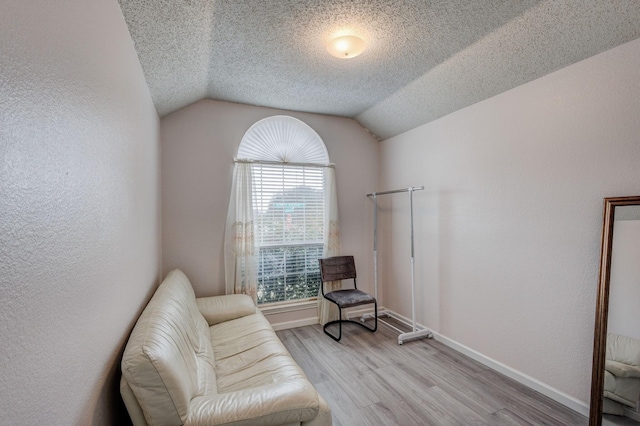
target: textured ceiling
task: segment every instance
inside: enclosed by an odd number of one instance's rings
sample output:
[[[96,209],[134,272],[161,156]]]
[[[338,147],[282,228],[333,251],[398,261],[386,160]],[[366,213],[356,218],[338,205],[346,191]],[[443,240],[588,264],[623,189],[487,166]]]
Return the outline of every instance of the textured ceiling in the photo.
[[[163,116],[198,100],[206,98],[293,110],[353,117],[382,139],[398,134],[640,36],[640,0],[407,0],[403,1],[353,0],[119,0],[158,112]],[[368,48],[361,56],[348,60],[333,58],[325,50],[325,43],[335,35],[356,34],[367,41]]]

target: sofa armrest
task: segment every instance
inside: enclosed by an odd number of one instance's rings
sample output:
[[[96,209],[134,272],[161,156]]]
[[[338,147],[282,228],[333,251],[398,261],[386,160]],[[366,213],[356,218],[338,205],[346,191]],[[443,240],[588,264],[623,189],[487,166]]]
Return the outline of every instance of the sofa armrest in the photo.
[[[638,367],[610,360],[606,360],[605,365],[605,369],[613,375],[617,377],[632,378],[640,378],[640,368]]]
[[[207,321],[210,326],[216,324],[256,313],[256,307],[250,296],[239,294],[233,294],[231,295],[216,296],[197,298],[196,300],[197,306],[200,312]]]
[[[201,426],[234,424],[234,426],[247,425],[274,425],[287,424],[311,420],[319,414],[319,403],[318,394],[310,383],[305,380],[292,380],[292,381],[276,383],[222,394],[209,395],[193,398],[190,405],[188,417],[183,425],[188,426]]]

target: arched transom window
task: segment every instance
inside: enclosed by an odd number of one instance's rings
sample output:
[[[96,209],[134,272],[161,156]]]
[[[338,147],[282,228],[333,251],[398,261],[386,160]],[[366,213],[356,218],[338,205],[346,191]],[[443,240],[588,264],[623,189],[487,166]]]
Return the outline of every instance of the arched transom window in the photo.
[[[266,118],[259,121],[250,127],[242,138],[237,155],[237,159],[285,163],[306,163],[324,166],[329,163],[329,158],[325,144],[317,133],[309,126],[300,120],[290,116],[279,115]]]

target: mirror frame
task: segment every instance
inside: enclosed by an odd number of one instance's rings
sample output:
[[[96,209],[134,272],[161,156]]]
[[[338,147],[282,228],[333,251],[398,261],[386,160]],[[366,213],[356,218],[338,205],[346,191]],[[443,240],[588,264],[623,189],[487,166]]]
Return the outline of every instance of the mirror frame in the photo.
[[[606,352],[606,346],[610,281],[615,208],[621,206],[640,205],[640,196],[632,196],[628,197],[613,197],[604,199],[600,268],[596,306],[593,352],[592,379],[590,402],[590,409],[589,426],[601,426],[602,422],[604,379],[604,368]]]

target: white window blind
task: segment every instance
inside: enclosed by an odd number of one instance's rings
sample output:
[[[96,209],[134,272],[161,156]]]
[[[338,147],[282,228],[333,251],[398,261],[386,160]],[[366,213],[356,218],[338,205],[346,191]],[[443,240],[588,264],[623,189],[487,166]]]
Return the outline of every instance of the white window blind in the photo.
[[[253,196],[254,218],[256,222],[256,237],[259,248],[258,281],[258,303],[269,303],[312,298],[317,296],[320,280],[318,259],[322,256],[323,240],[324,190],[324,167],[269,164],[253,164]]]

